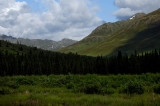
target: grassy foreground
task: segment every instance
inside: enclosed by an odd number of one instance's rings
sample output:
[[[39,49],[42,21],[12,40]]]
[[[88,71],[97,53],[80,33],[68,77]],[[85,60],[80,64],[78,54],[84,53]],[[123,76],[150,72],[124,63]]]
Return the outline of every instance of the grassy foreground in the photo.
[[[22,76],[4,77],[0,77],[0,105],[27,105],[32,106],[46,105],[51,106],[49,105],[57,106],[80,105],[87,106],[91,105],[106,106],[106,105],[117,106],[159,106],[160,104],[160,74],[144,74],[142,75],[110,75],[106,76],[92,75],[61,75],[39,76]]]

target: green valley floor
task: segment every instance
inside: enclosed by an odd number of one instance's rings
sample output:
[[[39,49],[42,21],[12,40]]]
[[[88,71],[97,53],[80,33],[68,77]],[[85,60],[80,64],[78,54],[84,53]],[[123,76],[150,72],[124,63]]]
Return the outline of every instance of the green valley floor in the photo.
[[[56,106],[109,106],[160,106],[160,74],[147,74],[137,75],[110,75],[106,76],[94,75],[61,75],[39,76],[24,76],[0,77],[0,105],[3,106],[9,105],[16,106],[37,106],[41,105]]]

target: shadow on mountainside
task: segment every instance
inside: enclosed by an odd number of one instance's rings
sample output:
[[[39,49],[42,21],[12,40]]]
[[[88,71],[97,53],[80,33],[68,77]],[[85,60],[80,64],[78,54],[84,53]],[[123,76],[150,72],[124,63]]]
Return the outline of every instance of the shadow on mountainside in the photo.
[[[135,37],[127,41],[126,45],[124,45],[120,47],[119,47],[110,54],[110,55],[114,55],[118,52],[116,51],[122,51],[123,54],[127,53],[128,54],[134,53],[135,50],[139,52],[145,51],[149,51],[155,49],[160,49],[160,22],[156,22],[158,23],[155,23],[148,26],[150,27],[142,31],[135,35]]]

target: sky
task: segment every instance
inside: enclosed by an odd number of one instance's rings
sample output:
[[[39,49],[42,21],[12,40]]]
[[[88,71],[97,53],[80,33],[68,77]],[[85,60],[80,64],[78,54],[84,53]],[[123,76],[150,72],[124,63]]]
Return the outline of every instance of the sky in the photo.
[[[98,6],[99,10],[97,11],[96,15],[106,22],[113,22],[117,21],[116,17],[112,15],[113,12],[119,9],[114,5],[114,0],[93,0],[92,3],[91,7],[92,6]],[[32,11],[40,13],[40,12],[45,11],[46,11],[44,4],[40,2],[36,2],[35,0],[15,0],[18,1],[24,1],[28,3],[32,9]]]
[[[57,41],[62,39],[67,38],[75,40],[80,40],[89,35],[97,26],[101,25],[105,22],[114,22],[119,20],[123,20],[127,19],[137,13],[148,13],[160,8],[160,0],[0,0],[0,34],[4,34],[9,35],[14,37],[18,37],[34,39],[48,39]]]

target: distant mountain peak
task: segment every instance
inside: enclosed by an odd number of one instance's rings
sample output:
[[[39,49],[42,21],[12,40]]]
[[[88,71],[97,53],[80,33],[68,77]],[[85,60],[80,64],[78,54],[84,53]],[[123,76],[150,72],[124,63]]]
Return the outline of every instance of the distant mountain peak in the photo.
[[[64,38],[59,42],[71,41],[72,41],[75,42],[73,41],[77,42],[78,41],[67,38]]]
[[[131,20],[135,18],[135,15],[130,18],[129,19]]]
[[[0,37],[3,39],[17,39],[15,37],[4,35],[6,34],[0,34]]]
[[[69,46],[77,42],[77,41],[70,39],[65,38],[60,41],[46,40],[48,39],[43,40],[39,39],[29,39],[19,38],[15,38],[11,36],[3,35],[5,34],[0,34],[0,40],[6,40],[12,43],[17,43],[17,41],[21,43],[22,44],[29,46],[31,46],[39,48],[46,50],[49,50],[54,51],[61,48]]]
[[[147,14],[143,13],[136,13],[136,14],[130,17],[129,20],[131,20],[139,18]]]
[[[72,39],[64,38],[60,41],[66,40],[70,40]]]

